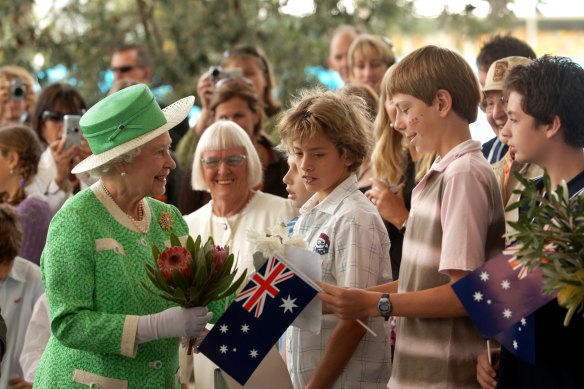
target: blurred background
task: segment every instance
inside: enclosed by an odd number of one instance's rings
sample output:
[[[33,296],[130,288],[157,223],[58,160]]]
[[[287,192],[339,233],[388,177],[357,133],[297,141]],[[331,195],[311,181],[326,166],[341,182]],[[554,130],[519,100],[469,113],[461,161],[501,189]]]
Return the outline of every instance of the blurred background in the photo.
[[[220,64],[223,51],[239,43],[249,43],[263,48],[273,65],[281,101],[286,105],[291,95],[301,87],[320,82],[333,87],[338,80],[325,69],[330,35],[335,27],[342,24],[353,24],[370,33],[385,35],[393,42],[399,58],[423,44],[435,44],[451,48],[463,54],[476,69],[475,58],[482,43],[492,34],[509,32],[530,44],[538,55],[551,54],[567,56],[584,64],[584,2],[575,1],[499,0],[449,1],[427,0],[143,0],[4,0],[0,4],[0,64],[19,64],[35,73],[41,86],[56,81],[65,81],[77,86],[91,105],[103,97],[113,82],[113,75],[108,69],[113,48],[122,43],[138,42],[147,45],[155,59],[153,85],[159,95],[169,101],[177,97],[195,93],[197,78],[212,65]]]

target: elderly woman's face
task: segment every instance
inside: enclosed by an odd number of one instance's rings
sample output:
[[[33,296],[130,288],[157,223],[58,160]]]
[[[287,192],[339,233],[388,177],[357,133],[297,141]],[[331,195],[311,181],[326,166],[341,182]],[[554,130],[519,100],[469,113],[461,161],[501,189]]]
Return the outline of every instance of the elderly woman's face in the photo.
[[[164,195],[167,178],[171,170],[175,168],[176,164],[170,154],[171,137],[167,131],[142,146],[140,154],[130,163],[125,166],[126,178],[128,189],[140,196],[159,196]]]
[[[238,147],[220,150],[203,152],[201,156],[203,160],[209,162],[201,162],[201,167],[205,182],[209,188],[213,199],[229,200],[230,199],[248,195],[248,169],[247,160],[240,158],[241,155],[246,155],[246,151],[244,147]]]

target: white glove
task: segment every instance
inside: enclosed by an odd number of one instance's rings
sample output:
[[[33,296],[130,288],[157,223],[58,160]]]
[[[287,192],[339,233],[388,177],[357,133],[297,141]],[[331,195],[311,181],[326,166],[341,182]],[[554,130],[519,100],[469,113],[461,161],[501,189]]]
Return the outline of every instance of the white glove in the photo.
[[[173,307],[156,314],[140,316],[138,321],[136,337],[137,344],[140,344],[163,338],[168,338],[186,336],[191,336],[196,337],[200,332],[204,330],[207,323],[212,318],[213,314],[208,311],[206,307],[195,307],[191,308]]]

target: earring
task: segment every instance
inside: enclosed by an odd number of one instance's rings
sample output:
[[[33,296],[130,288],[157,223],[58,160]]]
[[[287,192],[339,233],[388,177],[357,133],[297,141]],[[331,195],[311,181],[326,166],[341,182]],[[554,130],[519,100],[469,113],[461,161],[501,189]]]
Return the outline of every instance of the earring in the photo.
[[[124,171],[123,171],[119,174],[123,177],[126,176],[126,172]]]
[[[11,176],[12,175],[14,174],[14,169],[11,168],[9,172]]]

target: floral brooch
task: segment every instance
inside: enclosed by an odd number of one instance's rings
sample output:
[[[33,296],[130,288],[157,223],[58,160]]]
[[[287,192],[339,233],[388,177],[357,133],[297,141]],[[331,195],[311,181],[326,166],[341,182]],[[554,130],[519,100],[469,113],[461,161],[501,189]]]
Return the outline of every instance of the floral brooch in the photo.
[[[171,230],[173,225],[173,221],[172,214],[168,212],[162,211],[159,216],[158,222],[162,229],[166,231],[170,231]]]

